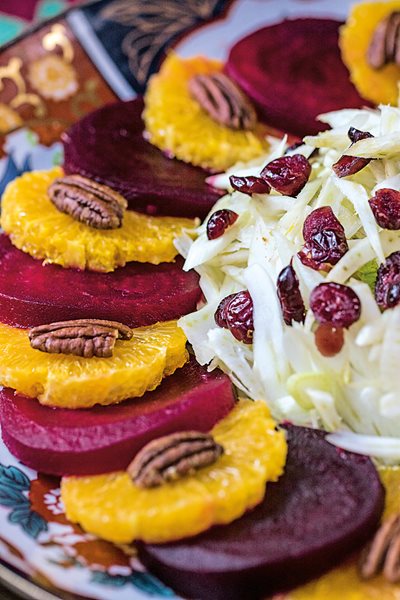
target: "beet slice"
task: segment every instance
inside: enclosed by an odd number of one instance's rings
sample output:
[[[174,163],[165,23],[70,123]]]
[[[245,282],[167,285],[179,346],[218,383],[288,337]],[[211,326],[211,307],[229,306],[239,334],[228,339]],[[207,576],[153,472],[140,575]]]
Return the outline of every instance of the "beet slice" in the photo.
[[[338,450],[324,440],[325,432],[290,425],[287,430],[289,447],[288,459],[284,474],[277,483],[268,484],[265,500],[254,510],[230,525],[216,527],[194,538],[160,546],[139,544],[139,555],[144,564],[165,582],[185,596],[211,600],[237,600],[245,598],[258,598],[295,586],[333,566],[366,541],[374,531],[379,521],[384,506],[384,491],[372,462],[368,458]]]
[[[64,146],[64,169],[66,173],[78,173],[110,186],[126,197],[132,210],[154,214],[204,218],[221,194],[204,181],[208,174],[202,169],[165,156],[160,150],[145,140],[143,136],[144,126],[141,116],[144,107],[142,98],[108,105],[93,112],[72,126],[62,137]]]
[[[99,273],[62,268],[56,265],[46,265],[15,248],[5,235],[0,235],[0,321],[12,326],[26,328],[61,320],[84,318],[94,318],[116,320],[132,327],[148,325],[158,322],[177,318],[194,310],[201,293],[198,284],[198,275],[193,271],[185,273],[182,269],[183,260],[178,259],[176,263],[164,263],[156,266],[142,263],[131,263],[111,273]]]
[[[318,114],[333,110],[353,107],[358,108],[366,104],[350,81],[348,71],[342,61],[338,44],[338,28],[341,23],[330,19],[305,18],[305,19],[286,20],[278,24],[263,28],[242,39],[231,49],[225,69],[228,75],[238,83],[259,108],[262,118],[275,127],[300,136],[314,133],[327,127],[314,119]]]
[[[143,397],[129,400],[117,405],[80,410],[55,409],[43,406],[36,401],[19,394],[8,388],[0,391],[0,417],[4,442],[11,452],[26,465],[46,474],[59,475],[76,475],[104,473],[126,468],[139,449],[156,437],[183,430],[192,429],[207,432],[234,407],[235,399],[233,387],[228,377],[218,370],[209,373],[193,359],[171,376],[167,377],[155,391],[146,393]]]

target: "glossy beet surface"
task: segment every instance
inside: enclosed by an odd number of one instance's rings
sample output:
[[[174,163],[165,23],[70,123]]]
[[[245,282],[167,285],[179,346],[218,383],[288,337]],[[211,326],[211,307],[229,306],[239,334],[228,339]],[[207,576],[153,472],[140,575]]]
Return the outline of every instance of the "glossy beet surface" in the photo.
[[[132,327],[137,327],[177,318],[194,310],[200,295],[197,273],[193,272],[186,273],[182,271],[182,262],[179,258],[176,263],[165,263],[157,266],[139,263],[130,263],[112,273],[100,273],[67,269],[54,265],[46,265],[15,248],[5,235],[0,235],[0,322],[17,327],[27,328],[56,321],[83,318],[90,318],[116,320]]]
[[[298,584],[330,568],[364,543],[375,530],[383,509],[384,493],[375,468],[369,459],[339,450],[324,441],[324,432],[298,427],[288,426],[289,452],[284,474],[278,482],[268,485],[266,497],[261,505],[236,522],[224,527],[215,527],[202,535],[176,543],[157,546],[140,544],[139,554],[145,565],[164,581],[185,596],[211,600],[238,600],[263,597]]]
[[[145,141],[142,120],[143,100],[138,99],[131,101],[108,105],[90,114],[75,124],[63,135],[64,151],[64,168],[67,174],[78,173],[112,187],[128,199],[130,209],[151,214],[158,214],[204,218],[221,194],[205,183],[206,173],[201,169],[167,157],[156,147]]]
[[[260,29],[239,41],[231,50],[226,67],[226,73],[234,79],[257,105],[264,119],[278,128],[302,136],[326,128],[323,124],[316,121],[316,116],[321,113],[342,108],[361,107],[367,103],[360,97],[350,81],[348,72],[341,59],[338,43],[338,22],[333,20],[308,18],[284,21],[278,24]]]
[[[146,393],[142,398],[135,398],[114,406],[102,407],[98,406],[87,410],[54,409],[40,405],[37,401],[21,395],[15,395],[13,390],[3,389],[0,393],[0,412],[3,440],[12,453],[27,466],[44,473],[58,475],[72,474],[76,475],[103,473],[126,468],[138,450],[154,438],[181,430],[192,429],[204,432],[208,431],[231,410],[235,402],[233,388],[228,377],[218,371],[208,372],[193,360],[173,375],[166,378],[155,391]]]

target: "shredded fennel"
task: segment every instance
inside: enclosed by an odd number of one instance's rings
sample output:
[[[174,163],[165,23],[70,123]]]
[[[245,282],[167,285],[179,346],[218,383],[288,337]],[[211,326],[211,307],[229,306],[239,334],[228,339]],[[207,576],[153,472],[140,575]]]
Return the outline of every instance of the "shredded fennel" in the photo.
[[[400,249],[400,231],[383,231],[376,222],[368,202],[377,190],[387,186],[400,190],[400,108],[382,106],[375,110],[341,110],[319,116],[332,129],[304,139],[304,144],[294,151],[310,158],[312,172],[308,182],[296,198],[281,195],[273,190],[268,194],[249,196],[229,188],[229,175],[257,175],[268,162],[283,155],[287,149],[287,138],[272,140],[269,154],[247,164],[236,165],[227,172],[210,178],[211,183],[227,192],[211,210],[229,208],[240,215],[235,225],[217,240],[207,240],[205,222],[193,234],[181,236],[176,242],[177,249],[186,257],[185,269],[195,268],[200,275],[200,283],[205,300],[199,311],[184,317],[179,322],[193,348],[200,363],[224,370],[239,389],[253,399],[264,398],[276,419],[288,419],[297,424],[321,427],[334,433],[329,440],[351,450],[369,454],[390,462],[400,461],[400,307],[380,312],[373,295],[377,268],[389,254]],[[345,332],[345,344],[338,355],[329,358],[322,356],[315,345],[313,314],[309,310],[304,324],[294,323],[291,327],[284,323],[276,291],[276,282],[279,272],[292,261],[307,310],[312,289],[325,280],[351,285],[360,298],[362,306],[361,318]],[[349,250],[328,273],[314,270],[302,264],[296,255],[303,245],[302,229],[305,218],[313,209],[329,205],[345,229]],[[247,288],[252,298],[254,309],[254,333],[252,345],[246,345],[236,340],[228,330],[218,328],[213,316],[219,303],[227,295]],[[355,175],[340,179],[333,173],[332,166],[343,154],[374,158],[367,166]],[[350,125],[374,135],[351,145],[347,134]]]

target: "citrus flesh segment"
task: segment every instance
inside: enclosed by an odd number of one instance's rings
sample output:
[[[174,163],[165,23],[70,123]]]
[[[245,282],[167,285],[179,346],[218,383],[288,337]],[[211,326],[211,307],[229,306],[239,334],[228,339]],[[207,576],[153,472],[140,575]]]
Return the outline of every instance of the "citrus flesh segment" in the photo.
[[[214,524],[229,523],[260,502],[264,494],[266,481],[276,481],[283,471],[286,455],[286,444],[283,432],[275,430],[275,425],[264,402],[241,400],[233,410],[211,430],[215,441],[223,445],[225,452],[213,465],[200,469],[196,473],[157,488],[141,489],[133,483],[127,472],[117,472],[112,474],[92,477],[71,477],[62,479],[62,499],[69,519],[80,524],[86,531],[117,543],[127,543],[137,539],[153,542],[164,542],[193,535],[205,530]]]
[[[183,161],[218,171],[225,170],[237,162],[250,160],[265,153],[268,145],[264,138],[266,130],[259,124],[254,131],[235,131],[214,121],[192,97],[188,89],[188,84],[191,78],[197,75],[204,75],[220,72],[222,68],[221,62],[200,56],[188,59],[183,59],[171,53],[164,62],[159,72],[151,78],[145,96],[145,108],[143,116],[149,141],[161,149]]]
[[[204,218],[222,193],[206,183],[207,173],[202,169],[168,157],[145,139],[142,115],[144,105],[141,97],[132,101],[115,103],[105,106],[91,113],[73,125],[63,136],[65,172],[71,174],[77,173],[107,185],[119,192],[127,199],[130,209],[150,214],[154,214]]]
[[[365,103],[349,80],[349,74],[342,61],[338,46],[338,32],[339,22],[329,19],[301,18],[281,22],[258,30],[238,41],[231,49],[225,68],[226,73],[240,86],[255,103],[265,121],[282,130],[301,136],[316,132],[327,127],[316,120],[318,114],[343,108],[362,107]]]
[[[193,359],[174,374],[164,379],[154,391],[145,393],[142,397],[128,400],[119,405],[78,410],[56,409],[41,405],[29,398],[15,393],[10,388],[0,391],[0,416],[3,440],[9,449],[21,462],[40,472],[53,475],[81,475],[104,473],[127,468],[133,457],[143,446],[154,438],[184,430],[208,431],[233,408],[235,401],[234,389],[227,375],[217,370],[210,373]]]
[[[12,388],[25,395],[39,400],[42,404],[67,408],[87,408],[97,404],[106,405],[117,403],[131,397],[141,397],[146,391],[156,389],[164,376],[171,374],[187,362],[186,337],[175,321],[172,321],[134,329],[132,339],[128,341],[117,340],[112,358],[84,358],[78,356],[46,353],[31,348],[27,330],[14,328],[0,323],[0,346],[2,350],[0,365],[0,384]]]
[[[325,432],[287,425],[288,457],[283,476],[277,482],[268,486],[265,499],[255,510],[223,528],[216,527],[192,539],[158,546],[139,543],[139,556],[147,568],[183,596],[214,600],[240,600],[244,598],[263,598],[297,585],[330,568],[365,543],[374,532],[381,516],[384,502],[384,492],[374,465],[368,458],[341,451],[326,442]]]
[[[388,104],[397,105],[398,97],[398,84],[400,77],[400,66],[394,63],[388,64],[379,69],[372,68],[367,62],[367,51],[376,28],[381,21],[392,13],[400,11],[400,0],[390,0],[383,2],[363,2],[354,4],[351,9],[345,25],[341,26],[339,43],[343,60],[350,72],[351,80],[364,98],[376,104]]]
[[[47,171],[39,171],[26,173],[9,184],[3,196],[1,224],[15,246],[34,257],[66,267],[104,272],[109,272],[131,261],[144,262],[155,264],[173,261],[177,254],[173,241],[184,229],[193,227],[194,222],[188,219],[169,217],[151,217],[131,211],[125,212],[122,228],[110,230],[96,230],[59,211],[48,198],[47,189],[54,179],[63,175],[62,170],[57,167]]]
[[[133,328],[178,318],[195,310],[200,294],[197,275],[194,271],[186,272],[182,270],[183,261],[179,257],[175,263],[166,263],[155,265],[133,262],[110,273],[100,273],[63,268],[57,265],[45,265],[13,246],[5,234],[0,236],[0,322],[16,327],[27,328],[58,321],[91,318],[118,321]]]

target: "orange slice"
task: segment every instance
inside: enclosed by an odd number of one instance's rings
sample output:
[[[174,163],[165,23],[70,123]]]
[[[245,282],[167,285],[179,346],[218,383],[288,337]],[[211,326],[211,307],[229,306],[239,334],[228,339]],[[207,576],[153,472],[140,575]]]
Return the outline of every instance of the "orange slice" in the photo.
[[[393,64],[389,64],[378,70],[371,67],[367,61],[367,51],[376,27],[380,21],[393,12],[400,10],[400,0],[391,0],[383,2],[364,2],[355,4],[350,11],[346,24],[341,27],[339,42],[343,60],[350,72],[351,80],[361,95],[366,99],[376,103],[397,105],[398,95],[398,83],[400,79],[400,66]]]
[[[121,229],[97,230],[75,220],[68,215],[60,212],[49,200],[47,190],[52,181],[63,174],[61,169],[57,167],[51,170],[26,173],[8,185],[2,200],[2,209],[1,224],[15,246],[34,257],[66,267],[108,272],[131,261],[153,263],[172,262],[177,254],[173,241],[184,229],[194,227],[194,220],[172,217],[153,217],[131,211],[126,211]]]
[[[118,472],[101,476],[64,478],[62,482],[62,498],[69,520],[80,523],[88,532],[117,543],[128,543],[138,538],[150,542],[165,542],[197,534],[216,524],[229,523],[260,502],[264,495],[266,481],[276,481],[283,471],[287,448],[284,433],[276,430],[265,403],[242,400],[227,417],[218,423],[211,432],[217,442],[223,445],[225,452],[213,465],[201,469],[194,474],[156,488],[142,489],[136,486],[126,472]]]

